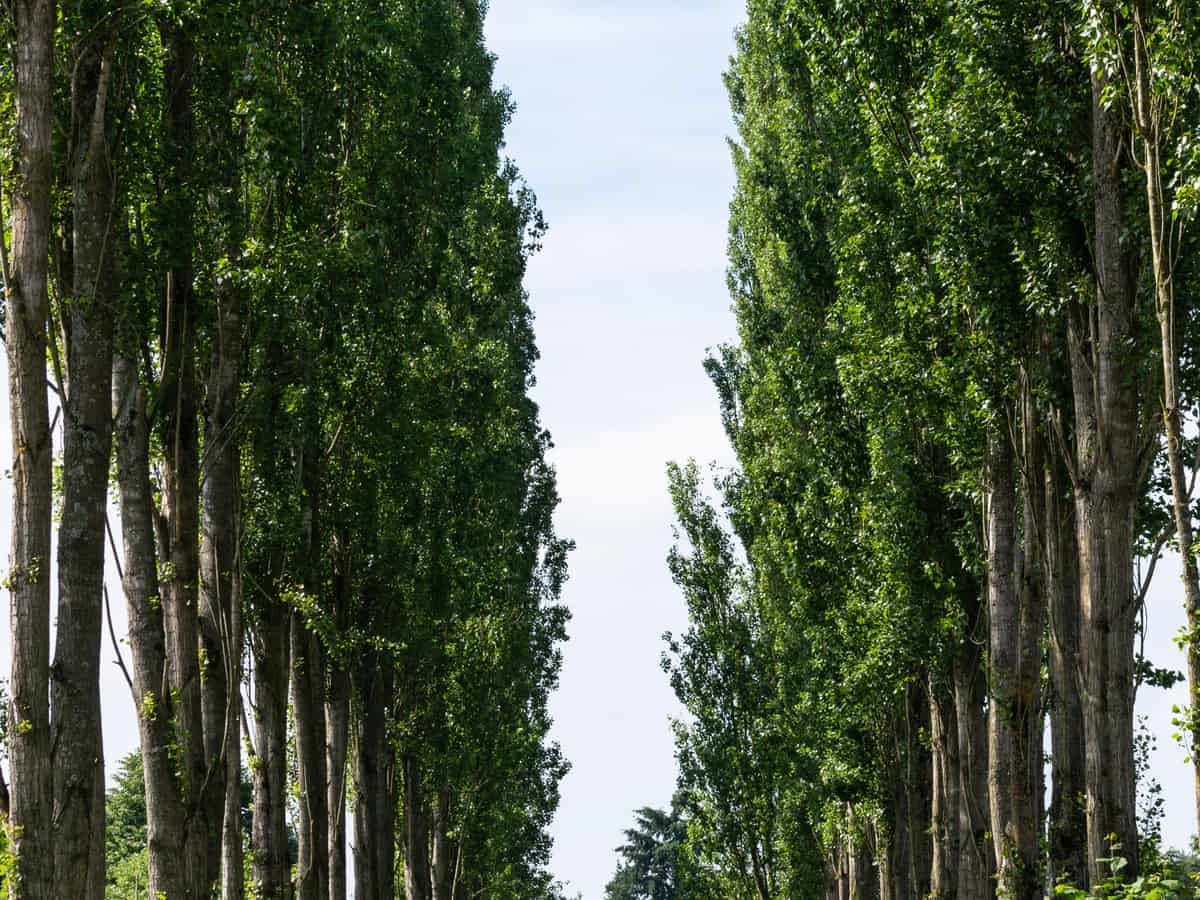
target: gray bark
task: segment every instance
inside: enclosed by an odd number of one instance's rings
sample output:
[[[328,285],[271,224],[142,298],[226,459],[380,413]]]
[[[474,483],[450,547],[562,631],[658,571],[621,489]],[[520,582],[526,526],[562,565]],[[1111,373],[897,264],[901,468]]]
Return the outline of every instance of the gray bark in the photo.
[[[1074,486],[1081,613],[1081,649],[1089,872],[1093,884],[1109,874],[1101,860],[1112,855],[1112,834],[1128,864],[1122,874],[1132,879],[1139,873],[1133,753],[1133,652],[1136,612],[1132,585],[1134,516],[1141,474],[1139,420],[1140,406],[1136,322],[1136,287],[1130,255],[1132,248],[1121,238],[1125,228],[1121,181],[1127,137],[1120,108],[1104,106],[1104,77],[1092,74],[1092,160],[1094,219],[1094,254],[1098,292],[1095,303],[1075,311],[1069,326],[1076,427],[1075,437]]]
[[[353,718],[355,733],[352,747],[355,785],[355,803],[354,812],[355,838],[353,848],[356,900],[395,900],[393,857],[395,846],[394,826],[396,803],[393,754],[388,741],[388,705],[391,699],[393,677],[387,662],[371,654],[354,671],[353,695],[356,708]]]
[[[149,463],[149,432],[146,416],[146,392],[138,379],[136,362],[123,346],[114,358],[113,403],[124,561],[123,586],[126,597],[134,699],[138,712],[139,743],[142,751],[147,814],[149,885],[150,895],[208,900],[201,892],[194,892],[182,866],[184,807],[171,750],[174,744],[173,702],[166,673],[165,630],[158,582],[153,523],[153,501]]]
[[[254,662],[254,744],[258,755],[251,768],[255,812],[252,825],[252,876],[262,900],[289,900],[291,892],[286,813],[287,777],[287,737],[289,620],[285,607],[277,600],[272,603],[260,603],[252,633],[251,650]]]
[[[116,23],[109,15],[94,23],[73,47],[73,76],[71,84],[71,133],[69,161],[72,199],[70,251],[72,285],[62,305],[62,327],[66,359],[64,393],[63,509],[58,541],[58,600],[55,658],[51,673],[51,721],[54,894],[60,897],[86,897],[104,883],[104,857],[94,852],[94,835],[104,833],[103,779],[99,676],[103,608],[106,504],[112,437],[111,384],[115,295],[113,218],[114,194],[110,140],[109,94]]]
[[[244,895],[240,815],[241,731],[241,691],[243,639],[239,541],[240,529],[239,500],[240,441],[236,423],[242,349],[241,292],[236,278],[226,273],[218,277],[215,289],[217,303],[215,327],[211,336],[201,500],[201,522],[199,615],[201,642],[207,664],[201,692],[206,758],[215,770],[204,799],[208,821],[221,823],[221,879],[223,900],[239,900]],[[240,178],[232,128],[226,123],[221,135],[227,179],[221,202],[213,203],[224,230],[225,253],[233,260],[240,251]]]
[[[990,826],[987,779],[988,761],[984,705],[986,690],[980,645],[986,632],[986,618],[982,604],[977,594],[969,594],[965,605],[967,632],[953,663],[955,721],[957,729],[959,794],[958,821],[957,900],[989,900],[995,893],[993,857],[988,836]]]
[[[15,29],[14,70],[17,112],[15,178],[9,183],[12,224],[11,269],[5,273],[6,327],[13,476],[12,534],[8,574],[12,647],[10,727],[11,794],[10,821],[16,864],[14,896],[18,900],[51,900],[53,855],[51,832],[51,763],[48,696],[50,635],[51,440],[46,389],[47,318],[48,311],[47,274],[51,211],[53,58],[56,5],[52,0],[14,0],[10,8]]]
[[[1080,661],[1079,602],[1074,544],[1074,522],[1072,507],[1064,491],[1064,479],[1059,461],[1048,460],[1045,472],[1045,550],[1046,586],[1049,605],[1049,637],[1048,656],[1051,697],[1049,708],[1051,732],[1052,778],[1049,824],[1049,854],[1052,882],[1064,876],[1073,884],[1086,889],[1088,882],[1084,763],[1084,747],[1080,737],[1084,732],[1080,687]]]

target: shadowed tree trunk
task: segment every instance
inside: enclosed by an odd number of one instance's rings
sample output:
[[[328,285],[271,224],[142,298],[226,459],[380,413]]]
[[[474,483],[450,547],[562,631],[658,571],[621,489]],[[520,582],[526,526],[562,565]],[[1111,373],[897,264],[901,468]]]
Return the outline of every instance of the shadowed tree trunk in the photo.
[[[1071,504],[1065,497],[1061,463],[1051,458],[1046,465],[1045,480],[1046,587],[1049,605],[1049,634],[1048,657],[1051,697],[1049,708],[1051,730],[1052,788],[1049,821],[1049,858],[1052,864],[1051,881],[1065,877],[1073,884],[1086,888],[1088,881],[1084,767],[1083,721],[1079,682],[1079,600],[1076,580],[1074,548],[1075,531]]]
[[[291,888],[286,815],[287,778],[287,739],[289,618],[282,602],[258,600],[251,644],[254,680],[254,701],[252,707],[254,723],[254,741],[257,757],[251,767],[255,813],[252,823],[252,877],[263,900],[287,900],[291,895]]]
[[[971,585],[964,594],[964,609],[967,632],[953,663],[955,718],[957,728],[959,793],[958,824],[959,846],[956,865],[958,900],[986,900],[994,895],[993,860],[989,838],[988,759],[984,706],[986,687],[982,664],[982,640],[987,631],[984,605]]]
[[[403,843],[405,867],[405,891],[407,900],[430,900],[431,888],[430,851],[430,827],[426,793],[419,764],[413,755],[404,753],[401,759],[404,797],[403,810]]]
[[[354,827],[355,900],[395,900],[393,863],[395,844],[394,826],[396,803],[392,754],[387,735],[388,709],[392,694],[393,680],[390,665],[377,654],[371,653],[354,671],[353,694],[357,708],[353,717],[355,733],[352,749],[355,785]]]
[[[328,691],[325,702],[327,792],[329,891],[330,900],[345,900],[347,891],[346,853],[347,769],[350,711],[350,679],[345,660],[329,659],[328,664]],[[352,561],[349,538],[345,533],[339,535],[335,564],[333,597],[334,605],[333,616],[336,628],[340,631],[347,627],[352,584]]]
[[[190,190],[194,152],[193,81],[196,54],[189,23],[164,16],[158,25],[164,52],[164,163],[170,188],[163,195],[164,221],[162,252],[168,268],[158,329],[162,365],[160,437],[163,453],[162,517],[157,529],[163,566],[162,593],[167,643],[167,670],[171,688],[178,698],[175,710],[182,765],[186,818],[184,859],[187,881],[207,896],[219,872],[221,823],[210,818],[212,806],[206,802],[208,784],[223,780],[223,763],[210,769],[206,755],[201,681],[198,609],[200,504],[200,466],[198,440],[198,403],[195,361],[197,314],[194,292],[194,212]]]

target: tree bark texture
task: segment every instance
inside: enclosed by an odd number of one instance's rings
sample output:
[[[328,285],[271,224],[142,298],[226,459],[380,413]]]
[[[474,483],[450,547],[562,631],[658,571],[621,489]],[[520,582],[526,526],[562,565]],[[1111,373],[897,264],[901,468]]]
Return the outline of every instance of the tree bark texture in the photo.
[[[164,164],[170,186],[163,198],[165,223],[161,248],[168,267],[159,320],[159,339],[162,364],[160,435],[164,458],[163,509],[159,532],[163,565],[162,593],[167,642],[167,670],[171,687],[178,698],[176,709],[188,826],[185,831],[184,862],[189,884],[200,886],[207,897],[219,873],[221,820],[213,821],[208,785],[223,781],[223,764],[207,759],[202,701],[198,611],[199,563],[199,489],[198,404],[195,356],[197,315],[194,291],[194,212],[190,189],[194,151],[193,81],[196,54],[189,23],[165,18],[158,24],[164,52]]]
[[[95,855],[93,835],[104,832],[104,796],[95,779],[103,785],[99,674],[103,611],[106,506],[112,438],[111,397],[115,291],[113,260],[114,179],[111,160],[109,94],[117,23],[110,18],[89,24],[73,49],[69,169],[72,194],[70,252],[72,285],[60,311],[66,359],[63,412],[62,515],[58,541],[58,599],[55,658],[51,673],[53,801],[54,894],[59,897],[85,897],[104,881],[104,857]]]
[[[252,824],[252,877],[261,900],[288,900],[291,896],[291,887],[286,812],[287,782],[287,746],[289,618],[282,602],[258,603],[251,643],[254,689],[253,697],[254,743],[257,754],[251,767],[255,813]]]
[[[395,900],[393,861],[396,796],[394,781],[394,757],[388,739],[388,707],[394,686],[390,665],[373,653],[354,670],[353,696],[356,707],[353,719],[355,731],[352,749],[355,785],[355,838],[353,847],[356,900]]]
[[[1104,76],[1092,74],[1092,155],[1094,202],[1094,252],[1097,294],[1095,303],[1074,311],[1069,324],[1076,426],[1074,487],[1081,614],[1081,648],[1089,868],[1092,884],[1107,876],[1102,859],[1112,856],[1111,834],[1128,864],[1122,875],[1137,877],[1138,863],[1133,748],[1133,650],[1136,613],[1132,580],[1134,519],[1140,473],[1138,370],[1136,354],[1136,288],[1129,248],[1121,238],[1125,227],[1121,180],[1127,136],[1120,109],[1104,105]]]
[[[16,900],[52,900],[51,773],[48,692],[50,638],[51,440],[46,385],[48,255],[51,207],[54,35],[57,5],[51,0],[17,0],[10,6],[15,30],[14,74],[16,90],[17,121],[14,176],[9,183],[12,224],[11,267],[5,278],[9,395],[12,444],[13,512],[8,578],[12,645],[10,733],[11,781],[9,831],[16,858]]]
[[[241,692],[243,637],[239,542],[240,528],[239,502],[240,446],[237,423],[242,345],[241,292],[235,276],[225,271],[216,277],[216,321],[211,333],[201,499],[201,522],[199,616],[202,653],[207,664],[201,688],[206,758],[220,775],[209,779],[205,802],[208,821],[222,823],[220,868],[223,900],[240,900],[243,894],[242,851],[240,818],[241,726]],[[213,203],[225,230],[224,249],[228,258],[235,260],[240,252],[241,236],[239,198],[241,184],[233,129],[227,122],[221,131],[226,179],[221,202]]]
[[[419,762],[412,754],[403,753],[401,758],[403,789],[403,844],[405,868],[405,892],[407,900],[431,900],[430,827],[427,795]]]
[[[1079,623],[1079,601],[1074,544],[1075,536],[1073,510],[1065,491],[1061,462],[1048,457],[1045,469],[1045,580],[1049,609],[1049,641],[1047,651],[1051,695],[1049,705],[1052,765],[1051,803],[1049,817],[1049,854],[1052,882],[1064,876],[1073,884],[1085,888],[1088,884],[1084,749],[1080,736],[1084,733],[1080,688]]]
[[[146,392],[139,380],[133,355],[120,348],[114,358],[113,403],[124,561],[123,586],[127,604],[134,701],[138,712],[139,741],[142,752],[147,815],[149,890],[153,896],[207,900],[204,894],[194,890],[180,861],[183,853],[185,811],[172,753],[175,738],[173,702],[166,670],[165,628],[158,579],[153,520],[154,514],[149,459],[149,429],[146,417]]]

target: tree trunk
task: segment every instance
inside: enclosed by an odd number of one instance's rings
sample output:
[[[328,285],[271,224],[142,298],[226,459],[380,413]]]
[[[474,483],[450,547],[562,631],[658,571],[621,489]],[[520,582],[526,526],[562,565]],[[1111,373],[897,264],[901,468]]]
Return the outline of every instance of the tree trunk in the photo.
[[[1021,897],[1041,898],[1043,885],[1040,847],[1044,807],[1043,708],[1041,693],[1042,648],[1046,622],[1046,608],[1043,561],[1043,541],[1044,501],[1043,478],[1044,456],[1040,418],[1027,374],[1022,373],[1020,391],[1021,455],[1020,459],[1022,511],[1021,548],[1018,567],[1020,607],[1019,611],[1014,725],[1017,757],[1020,762],[1016,780],[1012,783],[1013,807],[1016,817]]]
[[[1076,427],[1074,486],[1081,612],[1081,648],[1089,875],[1094,884],[1109,874],[1101,860],[1112,855],[1111,834],[1128,863],[1121,875],[1136,878],[1138,865],[1133,746],[1133,650],[1136,615],[1132,585],[1134,518],[1140,477],[1139,382],[1135,307],[1136,287],[1123,235],[1125,227],[1121,189],[1125,134],[1121,109],[1105,107],[1103,75],[1092,75],[1093,178],[1097,301],[1071,316],[1070,335]]]
[[[298,900],[326,900],[329,886],[328,860],[329,838],[327,804],[328,786],[325,765],[326,743],[324,709],[324,679],[322,653],[318,637],[304,625],[301,613],[293,611],[291,617],[292,669],[292,691],[295,725],[297,769],[299,777],[298,857],[296,883]]]
[[[391,667],[372,653],[354,672],[354,696],[357,707],[354,717],[355,737],[353,744],[355,791],[355,837],[353,850],[355,870],[355,900],[395,900],[393,869],[395,794],[393,772],[393,757],[387,735],[388,709],[392,691]]]
[[[349,726],[349,675],[341,665],[336,665],[330,673],[330,691],[326,703],[327,762],[328,794],[327,805],[329,818],[328,837],[329,900],[345,900],[347,893],[346,851],[347,769]]]
[[[346,667],[346,660],[329,658],[328,663],[328,690],[325,700],[326,756],[327,783],[329,896],[332,900],[346,900],[347,890],[346,854],[347,770],[350,712],[350,675]],[[332,619],[339,634],[349,627],[349,616],[353,585],[352,556],[350,538],[344,529],[338,533],[334,558]]]
[[[12,653],[9,751],[11,764],[10,833],[16,859],[15,900],[52,900],[51,775],[48,693],[50,628],[51,459],[52,448],[46,388],[48,254],[51,212],[53,55],[56,6],[53,0],[14,0],[15,51],[14,68],[17,114],[15,169],[10,200],[12,215],[12,259],[5,286],[13,490],[11,549],[8,572]]]
[[[1172,197],[1164,185],[1165,177],[1161,161],[1161,106],[1151,83],[1151,63],[1146,41],[1148,13],[1146,0],[1133,3],[1135,120],[1142,144],[1142,162],[1145,178],[1157,317],[1159,323],[1163,374],[1163,412],[1177,545],[1180,554],[1189,639],[1187,645],[1193,790],[1197,819],[1200,823],[1200,656],[1200,578],[1193,549],[1194,538],[1187,477],[1184,469],[1183,427],[1180,408],[1179,363],[1181,341],[1176,332],[1174,278],[1177,259],[1173,228],[1175,223]]]
[[[453,900],[455,870],[458,859],[458,843],[450,837],[451,817],[451,795],[449,787],[445,787],[438,792],[437,801],[433,811],[432,836],[432,878],[433,900]]]
[[[430,832],[426,793],[419,764],[415,757],[409,754],[402,754],[402,766],[404,801],[403,808],[405,880],[405,891],[407,900],[430,900],[431,890],[431,876],[429,855],[430,843]]]
[[[72,269],[71,295],[62,305],[62,327],[66,355],[62,489],[63,510],[58,541],[59,582],[55,658],[51,673],[53,801],[54,894],[59,897],[87,897],[93,885],[104,883],[104,859],[93,857],[93,835],[104,832],[103,790],[97,790],[96,778],[103,780],[99,677],[103,608],[106,504],[112,437],[112,371],[115,288],[113,266],[113,185],[109,141],[110,116],[108,106],[115,22],[85,22],[91,29],[74,47],[70,155],[72,202],[70,254]]]
[[[961,803],[960,792],[957,725],[952,695],[942,689],[931,675],[929,680],[930,714],[931,725],[930,738],[933,777],[931,818],[932,830],[931,898],[935,900],[955,897],[957,888],[956,874],[959,863],[958,828],[958,811]]]
[[[1074,520],[1071,506],[1065,495],[1060,462],[1049,458],[1045,470],[1045,580],[1049,606],[1049,639],[1048,654],[1051,700],[1049,707],[1051,726],[1052,790],[1049,820],[1049,855],[1052,883],[1064,877],[1074,885],[1086,889],[1088,885],[1087,846],[1085,807],[1084,749],[1080,738],[1084,731],[1080,691],[1079,624],[1079,601],[1074,550]]]
[[[210,779],[204,803],[209,822],[222,824],[220,868],[223,900],[242,900],[243,886],[240,795],[241,763],[241,691],[243,636],[240,584],[240,524],[239,507],[240,441],[236,421],[241,378],[240,365],[242,352],[241,293],[236,277],[226,272],[216,278],[216,320],[210,339],[211,351],[208,382],[201,501],[200,590],[199,618],[202,650],[207,664],[201,687],[206,758],[217,774]],[[233,129],[225,122],[221,147],[227,179],[221,201],[213,204],[224,233],[224,251],[229,259],[237,259],[241,245],[239,198],[241,183]]]
[[[166,17],[158,24],[164,51],[164,163],[169,187],[164,196],[163,252],[167,266],[164,301],[159,323],[162,366],[160,437],[164,458],[163,519],[159,528],[160,556],[166,563],[162,581],[163,605],[167,639],[167,670],[171,688],[178,699],[176,708],[187,820],[183,861],[188,881],[208,897],[220,867],[221,821],[213,819],[208,784],[223,781],[223,762],[210,769],[206,753],[201,684],[198,608],[199,558],[199,493],[198,402],[195,366],[196,312],[193,278],[194,215],[189,188],[193,169],[194,139],[193,87],[195,52],[189,25]]]
[[[255,748],[257,756],[251,768],[255,811],[252,822],[252,877],[261,900],[288,900],[291,895],[290,867],[286,813],[287,781],[287,740],[289,620],[283,603],[276,601],[259,604],[251,644],[254,674],[254,698]]]
[[[982,664],[981,644],[987,631],[985,610],[978,593],[970,588],[962,596],[967,630],[953,663],[955,718],[957,728],[959,796],[958,819],[957,900],[988,900],[996,893],[989,835],[987,727],[984,712],[986,688]]]
[[[138,711],[139,739],[143,761],[147,818],[147,847],[150,895],[208,900],[202,892],[196,890],[182,867],[184,808],[172,754],[175,740],[173,701],[166,673],[166,649],[154,543],[153,504],[149,462],[149,430],[146,418],[146,393],[137,376],[136,354],[123,345],[114,358],[113,403],[124,558],[123,587],[126,598],[134,700]]]
[[[988,735],[989,757],[988,781],[994,853],[999,871],[998,896],[1020,900],[1027,899],[1020,817],[1014,788],[1022,777],[1025,766],[1019,751],[1019,720],[1023,713],[1019,698],[1020,632],[1020,604],[1014,579],[1017,560],[1016,497],[1013,450],[1001,423],[990,435],[985,506],[989,625],[989,698]]]

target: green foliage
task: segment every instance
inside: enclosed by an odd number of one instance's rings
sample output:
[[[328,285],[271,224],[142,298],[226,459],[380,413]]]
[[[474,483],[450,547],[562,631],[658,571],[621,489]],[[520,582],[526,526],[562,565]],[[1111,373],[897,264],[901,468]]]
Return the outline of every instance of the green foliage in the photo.
[[[606,888],[605,900],[681,900],[685,895],[688,859],[686,855],[687,825],[680,815],[679,802],[674,802],[670,813],[648,807],[636,811],[636,826],[625,831],[626,843],[617,848],[620,859],[617,870]]]
[[[1084,900],[1091,897],[1111,898],[1115,900],[1184,900],[1195,897],[1200,879],[1196,871],[1195,857],[1175,853],[1164,859],[1157,870],[1130,881],[1121,875],[1128,863],[1126,859],[1119,855],[1119,846],[1114,845],[1112,857],[1100,860],[1110,872],[1109,876],[1099,884],[1093,886],[1090,892],[1065,883],[1057,884],[1054,889],[1054,896],[1074,900]]]

